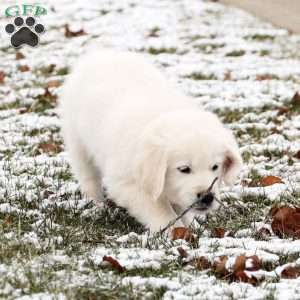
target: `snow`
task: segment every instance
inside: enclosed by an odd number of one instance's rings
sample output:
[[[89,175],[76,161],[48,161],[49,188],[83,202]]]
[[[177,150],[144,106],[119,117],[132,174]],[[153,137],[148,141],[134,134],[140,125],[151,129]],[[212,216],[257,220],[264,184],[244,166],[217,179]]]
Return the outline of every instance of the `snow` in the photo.
[[[34,49],[26,47],[19,50],[26,56],[23,60],[16,60],[14,51],[9,45],[9,38],[4,31],[0,36],[0,70],[5,73],[4,84],[0,84],[0,200],[1,246],[16,252],[6,253],[0,259],[0,296],[9,299],[68,299],[77,297],[67,292],[84,289],[127,287],[130,283],[135,291],[142,291],[151,298],[151,289],[165,288],[163,299],[274,299],[300,299],[300,279],[283,279],[278,277],[286,265],[299,265],[300,241],[286,238],[280,239],[272,233],[268,212],[273,204],[285,202],[299,205],[300,160],[293,157],[300,149],[300,113],[291,112],[290,101],[300,85],[300,37],[261,21],[244,12],[211,1],[169,0],[154,1],[118,0],[48,0],[48,15],[37,19],[46,26],[46,31],[40,38],[40,45]],[[99,244],[87,244],[84,239],[89,237],[89,224],[98,223],[99,210],[84,197],[78,196],[79,185],[69,173],[67,152],[34,154],[40,143],[55,142],[61,145],[59,112],[55,105],[40,111],[35,107],[38,97],[44,93],[45,84],[51,80],[64,81],[70,68],[80,55],[91,48],[109,47],[140,51],[183,91],[193,97],[197,103],[218,114],[236,134],[243,156],[247,157],[240,179],[233,188],[224,188],[222,196],[230,212],[231,206],[226,203],[226,197],[234,198],[241,207],[250,209],[262,205],[261,214],[246,228],[237,228],[234,237],[212,238],[208,228],[203,229],[198,241],[199,246],[195,247],[184,241],[170,241],[164,238],[135,233],[131,227],[126,233],[111,232],[104,226],[94,238],[100,240]],[[195,257],[204,256],[211,262],[221,255],[228,255],[228,269],[232,268],[237,255],[256,255],[269,269],[248,273],[264,280],[257,286],[218,278],[210,271],[197,271],[190,265],[180,265]],[[251,182],[254,173],[258,176],[272,175],[282,177],[283,183],[265,187],[242,186],[241,181]],[[141,269],[141,275],[126,273],[120,276],[103,264],[103,255],[111,256],[130,272]],[[83,29],[88,34],[74,38],[64,37],[64,24],[69,24],[71,31]],[[268,228],[272,235],[265,240],[256,239],[253,234],[263,227]],[[32,292],[28,273],[32,275],[42,292]],[[187,251],[188,259],[179,259],[178,246]],[[0,28],[13,20],[0,16]],[[5,0],[0,3],[1,12],[13,2]],[[38,282],[46,276],[43,271],[51,272],[52,280]],[[289,107],[289,113],[281,115],[277,112],[284,106]],[[19,72],[19,65],[28,65],[30,72]],[[53,95],[59,95],[61,91],[60,87],[49,89]],[[77,236],[75,246],[68,238],[71,233]],[[51,215],[52,211],[62,211],[64,215]],[[53,73],[46,70],[51,64],[55,65]],[[70,223],[71,216],[78,221],[76,226]],[[144,270],[148,270],[150,275],[142,275]],[[251,262],[247,260],[246,265],[250,268]],[[18,281],[24,288],[18,287]]]

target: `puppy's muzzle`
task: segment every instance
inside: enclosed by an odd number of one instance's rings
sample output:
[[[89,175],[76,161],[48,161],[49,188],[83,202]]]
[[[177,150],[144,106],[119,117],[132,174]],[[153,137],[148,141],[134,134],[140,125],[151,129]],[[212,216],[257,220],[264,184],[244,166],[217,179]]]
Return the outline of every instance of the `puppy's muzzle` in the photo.
[[[196,201],[194,207],[194,209],[201,211],[208,209],[212,204],[214,200],[215,194],[211,192],[207,192],[209,193],[198,193],[197,196]]]

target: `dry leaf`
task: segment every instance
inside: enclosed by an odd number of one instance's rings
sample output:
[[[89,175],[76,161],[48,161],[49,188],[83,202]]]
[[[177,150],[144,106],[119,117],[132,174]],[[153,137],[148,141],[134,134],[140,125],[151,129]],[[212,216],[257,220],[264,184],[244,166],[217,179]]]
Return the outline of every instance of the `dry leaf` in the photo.
[[[283,115],[284,115],[290,112],[290,109],[288,107],[284,106],[282,108],[281,106],[278,110],[277,114],[278,116]]]
[[[13,223],[13,219],[11,215],[6,215],[3,221],[3,224],[7,226],[11,225]]]
[[[269,74],[266,74],[262,75],[258,75],[256,76],[256,80],[260,81],[269,80],[273,80],[275,78],[274,75]]]
[[[0,71],[0,84],[4,84],[5,74],[4,72]]]
[[[183,239],[189,242],[193,242],[195,241],[195,237],[191,229],[183,227],[177,227],[173,229],[171,233],[171,239],[174,240]]]
[[[224,255],[217,257],[213,264],[213,268],[216,273],[221,276],[225,276],[229,273],[227,269],[226,268],[226,263],[228,260],[228,256]]]
[[[233,267],[234,274],[235,273],[236,273],[240,271],[244,271],[245,269],[246,257],[245,255],[241,255],[236,258],[235,263]]]
[[[181,258],[185,258],[189,256],[188,255],[187,251],[182,248],[183,247],[178,247],[177,250],[178,251]]]
[[[264,227],[263,227],[259,229],[257,233],[257,235],[260,239],[264,239],[264,240],[271,236],[271,233],[269,229]]]
[[[16,60],[20,60],[25,58],[25,56],[22,52],[18,51],[16,53]]]
[[[53,143],[46,143],[48,142],[39,144],[38,148],[38,152],[40,152],[35,154],[46,153],[58,153],[62,150],[60,145],[56,143],[52,142]]]
[[[18,70],[22,72],[26,72],[30,70],[29,66],[25,65],[20,65],[18,68]]]
[[[300,107],[300,92],[296,92],[292,98],[291,101],[292,106],[295,107]]]
[[[281,277],[287,279],[294,279],[300,276],[300,267],[287,266],[287,267],[283,269],[281,273]]]
[[[197,257],[192,260],[192,262],[196,269],[201,271],[204,270],[209,269],[211,266],[211,264],[206,257],[202,256],[198,257]]]
[[[244,271],[240,271],[236,273],[235,272],[235,276],[234,274],[236,280],[243,282],[249,283],[253,285],[254,285],[258,283],[258,279],[250,274]]]
[[[123,273],[126,269],[122,266],[121,266],[117,260],[110,256],[106,256],[106,255],[103,257],[103,261],[108,262],[111,266],[112,268],[116,270],[120,273]]]
[[[61,81],[57,80],[51,80],[47,82],[46,85],[47,88],[51,88],[55,87],[55,88],[60,86],[61,85]]]
[[[212,232],[212,236],[218,238],[223,238],[225,235],[226,230],[222,227],[217,227],[215,228],[214,228]]]
[[[65,28],[65,37],[69,38],[76,37],[84,35],[86,35],[86,32],[82,29],[78,31],[71,31],[68,24],[66,24],[64,28]]]
[[[298,151],[297,152],[294,156],[295,158],[300,159],[300,150]]]
[[[248,271],[256,271],[260,269],[261,269],[261,263],[257,255],[252,255],[254,256],[250,256],[246,257],[245,268]]]
[[[296,208],[286,206],[282,206],[282,207],[272,209],[271,212],[273,219],[271,226],[273,231],[277,236],[281,237],[285,237],[285,236],[299,239],[300,237],[300,208],[298,207],[294,207]]]
[[[268,176],[261,178],[259,181],[259,182],[261,185],[262,186],[269,186],[273,185],[277,183],[284,183],[281,178],[280,178],[276,176]]]

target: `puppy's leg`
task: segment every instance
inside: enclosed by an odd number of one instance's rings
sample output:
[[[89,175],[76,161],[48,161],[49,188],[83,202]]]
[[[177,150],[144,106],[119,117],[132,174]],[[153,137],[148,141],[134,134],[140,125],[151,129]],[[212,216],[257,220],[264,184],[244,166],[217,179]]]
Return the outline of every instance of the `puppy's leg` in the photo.
[[[103,199],[101,191],[101,178],[100,173],[95,166],[91,157],[89,157],[86,151],[81,143],[73,138],[68,140],[68,151],[71,162],[72,169],[74,173],[80,184],[82,191],[89,197],[93,199],[98,206],[102,206]]]
[[[130,213],[149,228],[151,232],[157,232],[162,229],[170,223],[173,220],[177,217],[177,215],[168,201],[165,201],[162,199],[154,202],[153,200],[149,199],[145,199],[145,201],[136,201],[135,205],[129,208]],[[175,227],[181,227],[185,225],[179,220],[174,224],[170,230]]]

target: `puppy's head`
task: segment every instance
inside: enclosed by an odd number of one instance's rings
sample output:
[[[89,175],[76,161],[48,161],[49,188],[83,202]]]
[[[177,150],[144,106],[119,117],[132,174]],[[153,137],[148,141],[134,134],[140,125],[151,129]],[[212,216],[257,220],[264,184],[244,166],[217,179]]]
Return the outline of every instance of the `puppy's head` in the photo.
[[[195,208],[200,215],[218,207],[218,203],[214,198],[219,196],[219,188],[221,184],[232,185],[240,172],[242,161],[236,142],[231,132],[222,125],[215,115],[208,112],[181,111],[169,113],[154,121],[145,131],[139,142],[138,154],[135,173],[141,194],[153,201],[169,201],[177,211],[182,211],[199,199],[204,194],[217,176],[218,180],[214,185],[209,196],[204,198]]]

